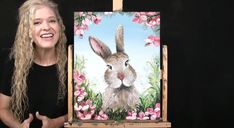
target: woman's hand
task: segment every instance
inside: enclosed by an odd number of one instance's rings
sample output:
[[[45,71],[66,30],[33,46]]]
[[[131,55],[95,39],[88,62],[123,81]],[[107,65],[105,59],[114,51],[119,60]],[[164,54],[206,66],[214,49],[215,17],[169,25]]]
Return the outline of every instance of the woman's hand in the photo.
[[[56,119],[51,119],[46,116],[38,114],[40,113],[38,112],[36,112],[36,117],[40,120],[42,121],[42,128],[57,128],[61,127],[57,125],[59,124],[56,123]]]
[[[29,116],[30,117],[23,121],[23,122],[20,126],[20,128],[29,128],[30,124],[31,123],[33,119],[33,116],[30,112]]]

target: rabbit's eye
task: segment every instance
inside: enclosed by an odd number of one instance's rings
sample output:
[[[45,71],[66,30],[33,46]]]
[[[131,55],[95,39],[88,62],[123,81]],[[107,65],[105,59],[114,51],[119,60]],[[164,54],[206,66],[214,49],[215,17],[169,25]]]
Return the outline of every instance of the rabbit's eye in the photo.
[[[112,70],[112,66],[111,65],[107,65],[107,67],[111,70]]]
[[[129,64],[129,60],[128,59],[125,63],[126,68]]]

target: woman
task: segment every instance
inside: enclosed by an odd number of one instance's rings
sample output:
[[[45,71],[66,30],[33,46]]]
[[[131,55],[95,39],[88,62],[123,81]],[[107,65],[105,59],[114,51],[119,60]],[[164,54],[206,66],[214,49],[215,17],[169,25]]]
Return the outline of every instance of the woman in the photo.
[[[66,38],[64,32],[65,28],[56,6],[57,5],[50,0],[27,0],[19,9],[19,23],[13,47],[11,53],[11,59],[5,64],[4,71],[4,79],[0,84],[0,119],[7,127],[14,128],[57,128],[62,127],[67,118],[67,114],[66,79]]]

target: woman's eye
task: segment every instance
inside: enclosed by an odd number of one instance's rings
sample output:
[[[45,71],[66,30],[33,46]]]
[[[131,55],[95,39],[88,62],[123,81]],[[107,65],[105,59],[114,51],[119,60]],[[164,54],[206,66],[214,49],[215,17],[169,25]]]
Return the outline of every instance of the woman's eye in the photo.
[[[125,63],[126,68],[129,64],[129,60],[125,61]]]
[[[58,21],[54,19],[49,21],[51,23],[56,23]]]
[[[112,66],[111,65],[107,65],[107,67],[111,70],[112,70]]]
[[[41,22],[40,21],[36,21],[32,24],[37,25],[41,24]]]

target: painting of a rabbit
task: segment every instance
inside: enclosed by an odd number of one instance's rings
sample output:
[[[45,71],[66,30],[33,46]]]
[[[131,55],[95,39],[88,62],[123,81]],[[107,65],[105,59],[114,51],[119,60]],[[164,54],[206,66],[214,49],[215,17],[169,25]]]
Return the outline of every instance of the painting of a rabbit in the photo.
[[[123,108],[127,110],[137,109],[136,108],[136,107],[139,102],[139,94],[134,85],[134,81],[136,80],[137,75],[133,67],[128,63],[129,59],[129,58],[124,48],[124,43],[123,26],[118,26],[116,32],[116,53],[112,53],[110,49],[107,45],[97,38],[89,36],[90,47],[91,46],[93,51],[104,60],[108,68],[105,72],[104,76],[105,80],[105,81],[108,85],[103,94],[103,104],[102,108],[104,111],[108,108],[113,109]]]
[[[74,77],[74,95],[73,97],[75,117],[80,120],[118,120],[122,119],[139,120],[147,119],[154,120],[160,117],[161,90],[160,71],[160,13],[158,12],[74,12]]]

